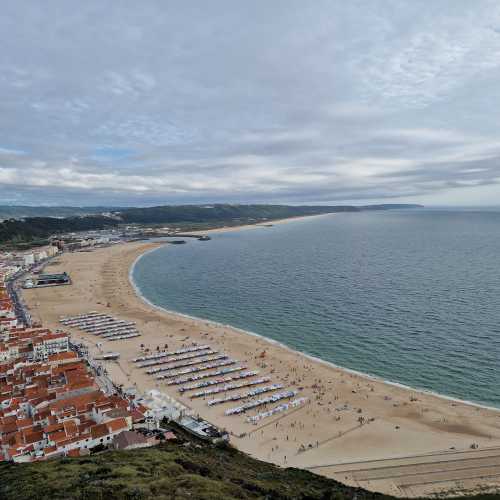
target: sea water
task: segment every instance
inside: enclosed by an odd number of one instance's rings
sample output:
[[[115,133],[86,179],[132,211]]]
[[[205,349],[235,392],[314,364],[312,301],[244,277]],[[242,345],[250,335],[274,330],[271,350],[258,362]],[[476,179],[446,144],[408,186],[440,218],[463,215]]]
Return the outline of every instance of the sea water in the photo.
[[[453,210],[402,210],[336,214],[251,229],[213,234],[210,241],[189,240],[187,245],[168,245],[149,253],[137,261],[133,271],[134,282],[147,301],[166,309],[227,324],[259,334],[326,361],[394,382],[500,408],[500,212]]]

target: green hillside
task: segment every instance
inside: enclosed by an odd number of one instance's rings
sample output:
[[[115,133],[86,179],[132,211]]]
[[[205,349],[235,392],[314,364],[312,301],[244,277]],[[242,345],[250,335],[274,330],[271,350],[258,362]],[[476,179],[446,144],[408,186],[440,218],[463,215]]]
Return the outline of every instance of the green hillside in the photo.
[[[347,500],[381,500],[393,498],[340,484],[333,480],[302,470],[291,468],[284,469],[252,458],[228,446],[215,446],[190,441],[180,444],[167,443],[153,448],[130,451],[117,451],[101,453],[82,458],[52,460],[29,464],[0,464],[0,499],[5,500],[54,500],[58,499],[99,500],[185,499],[208,500],[256,499]],[[494,495],[478,495],[473,500],[493,500],[499,497]]]
[[[213,205],[193,205],[163,206],[125,209],[118,212],[124,222],[131,223],[161,223],[184,222],[201,222],[239,220],[247,221],[251,219],[258,220],[287,218],[297,216],[313,215],[336,212],[355,212],[360,210],[353,206],[297,206],[275,205],[249,205],[215,204]]]
[[[43,240],[53,234],[65,232],[72,232],[99,229],[104,229],[109,227],[116,226],[116,221],[107,217],[97,216],[92,216],[61,218],[41,217],[27,218],[23,220],[13,219],[7,219],[0,223],[0,243],[20,244],[25,243],[35,243],[39,240]]]
[[[0,466],[0,499],[5,500],[46,499],[130,500],[155,499],[215,499],[219,500],[240,499],[334,499],[339,500],[356,498],[360,500],[391,498],[348,487],[309,472],[296,469],[283,469],[251,458],[229,447],[208,446],[191,443],[189,445],[167,444],[153,448],[130,451],[117,451],[98,454],[83,458],[52,460],[30,464],[5,464]]]
[[[10,218],[0,221],[0,244],[10,244],[19,246],[39,242],[45,243],[45,239],[54,234],[69,232],[104,229],[120,226],[122,224],[175,224],[181,228],[190,230],[197,225],[201,225],[200,229],[204,229],[229,225],[245,224],[292,217],[341,212],[358,212],[362,210],[387,210],[393,208],[414,208],[418,205],[384,205],[359,207],[351,206],[297,206],[275,205],[248,205],[217,204],[213,205],[174,205],[139,208],[128,208],[113,211],[114,217],[99,214],[64,217],[27,217],[23,219]],[[45,213],[41,206],[40,213]],[[57,207],[51,208],[56,213]],[[63,207],[66,212],[69,207]]]

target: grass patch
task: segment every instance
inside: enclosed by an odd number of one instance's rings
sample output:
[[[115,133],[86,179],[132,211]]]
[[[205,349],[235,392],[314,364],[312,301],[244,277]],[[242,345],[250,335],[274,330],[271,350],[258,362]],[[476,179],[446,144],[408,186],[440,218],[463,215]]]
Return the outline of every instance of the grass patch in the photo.
[[[153,500],[173,499],[220,500],[238,499],[317,500],[383,500],[391,497],[349,487],[307,471],[291,468],[284,469],[252,458],[230,447],[204,446],[188,446],[165,444],[154,448],[103,453],[83,458],[52,460],[30,464],[0,464],[0,499],[5,500],[69,500]],[[495,499],[495,495],[480,495],[475,500]]]

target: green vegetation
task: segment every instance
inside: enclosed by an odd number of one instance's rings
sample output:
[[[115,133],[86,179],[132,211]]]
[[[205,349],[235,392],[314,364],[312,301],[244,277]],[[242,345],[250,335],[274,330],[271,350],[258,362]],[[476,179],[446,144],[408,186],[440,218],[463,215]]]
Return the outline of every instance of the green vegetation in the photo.
[[[167,444],[154,448],[103,453],[83,458],[53,460],[31,464],[6,464],[0,466],[0,497],[4,500],[47,499],[86,499],[90,500],[127,499],[213,499],[221,500],[238,499],[351,499],[356,492],[358,500],[383,499],[388,497],[348,487],[309,472],[296,469],[282,469],[273,465],[258,461],[228,446],[212,446],[189,443],[189,445]]]
[[[29,464],[0,464],[0,499],[5,500],[30,500],[55,499],[96,500],[188,499],[205,500],[260,499],[345,500],[349,499],[366,500],[389,500],[391,497],[343,485],[333,480],[294,468],[284,469],[252,458],[226,445],[217,446],[187,442],[180,444],[164,444],[154,448],[126,451],[106,452],[82,458],[52,460]],[[496,496],[487,494],[470,497],[476,500],[493,500]]]
[[[11,219],[5,220],[0,223],[0,243],[9,243],[18,247],[24,244],[28,243],[32,246],[36,245],[38,240],[42,240],[40,244],[49,236],[56,233],[82,231],[96,229],[104,229],[108,227],[116,226],[117,221],[103,216],[87,216],[83,217],[56,218],[48,217],[41,217],[27,218],[23,220]]]
[[[146,224],[150,225],[167,224],[186,230],[191,230],[197,228],[210,228],[231,225],[245,224],[292,217],[340,212],[357,212],[363,210],[386,210],[392,208],[413,208],[417,205],[384,205],[360,207],[350,206],[295,206],[273,205],[241,205],[217,204],[215,205],[196,205],[164,206],[141,208],[130,208],[114,211],[112,217],[100,214],[65,217],[30,217],[23,219],[7,219],[0,223],[0,244],[8,244],[21,248],[27,244],[34,245],[38,241],[44,242],[49,236],[60,233],[105,229],[126,224]],[[69,207],[62,207],[63,214]]]
[[[122,210],[119,214],[124,222],[131,223],[160,223],[221,221],[242,220],[247,221],[251,220],[258,221],[269,219],[276,219],[336,212],[355,212],[360,210],[353,206],[296,206],[274,205],[244,205],[217,204],[204,206],[196,205],[164,206],[141,208],[133,208]]]

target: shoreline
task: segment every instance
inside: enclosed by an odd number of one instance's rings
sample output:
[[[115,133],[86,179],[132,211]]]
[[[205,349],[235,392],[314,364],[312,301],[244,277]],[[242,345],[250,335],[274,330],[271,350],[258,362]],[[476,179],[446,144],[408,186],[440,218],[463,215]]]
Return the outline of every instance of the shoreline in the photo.
[[[205,231],[201,230],[190,232],[192,234],[208,234],[228,232],[236,231],[259,228],[269,228],[275,225],[286,224],[286,223],[312,219],[329,216],[335,216],[343,212],[332,212],[328,213],[296,216],[279,219],[269,219],[271,220],[257,222],[253,224],[247,224],[231,226],[223,226],[219,228],[206,229]]]
[[[134,266],[142,257],[168,243],[159,241],[131,242],[80,253],[63,254],[54,265],[59,270],[67,270],[73,279],[73,286],[24,290],[25,299],[34,317],[40,319],[46,327],[60,329],[59,317],[95,310],[135,322],[142,336],[135,339],[111,342],[75,329],[65,328],[76,341],[89,345],[92,355],[111,350],[121,353],[118,362],[103,362],[109,375],[118,385],[131,386],[144,393],[154,388],[177,400],[217,426],[229,430],[232,445],[256,458],[279,465],[303,468],[320,467],[316,472],[352,485],[362,486],[370,490],[400,495],[399,480],[387,478],[361,483],[355,474],[335,470],[333,465],[363,461],[392,460],[407,455],[452,456],[451,449],[467,455],[473,442],[486,452],[487,448],[500,447],[500,422],[498,410],[413,388],[345,368],[298,351],[272,339],[201,318],[197,319],[156,306],[143,297],[132,279]],[[246,423],[245,416],[224,416],[225,404],[209,407],[205,398],[193,399],[147,374],[130,360],[141,353],[141,344],[154,352],[156,346],[168,345],[170,350],[194,343],[207,344],[251,370],[258,370],[261,376],[269,376],[272,383],[282,383],[285,389],[296,389],[299,397],[308,397],[307,405],[265,419],[257,425]],[[424,486],[413,489],[409,497],[450,490],[450,485]],[[96,343],[102,341],[104,346],[99,350]],[[299,445],[307,447],[300,453]],[[234,227],[225,230],[238,230]]]
[[[320,363],[333,368],[344,371],[347,373],[365,378],[370,381],[375,381],[386,384],[420,394],[427,395],[453,402],[484,409],[500,413],[500,407],[490,406],[484,403],[463,399],[424,388],[415,387],[402,383],[386,379],[376,375],[349,368],[304,352],[294,348],[282,342],[252,331],[240,328],[230,324],[222,323],[217,321],[188,314],[166,308],[153,303],[142,294],[139,287],[133,278],[133,274],[135,266],[141,259],[147,255],[163,248],[170,243],[165,243],[157,247],[147,250],[136,258],[129,269],[129,281],[137,296],[141,300],[148,306],[167,314],[202,323],[209,323],[216,327],[232,329],[246,335],[252,336],[289,351],[294,354],[302,356],[316,363]],[[215,232],[218,230],[210,230]]]

